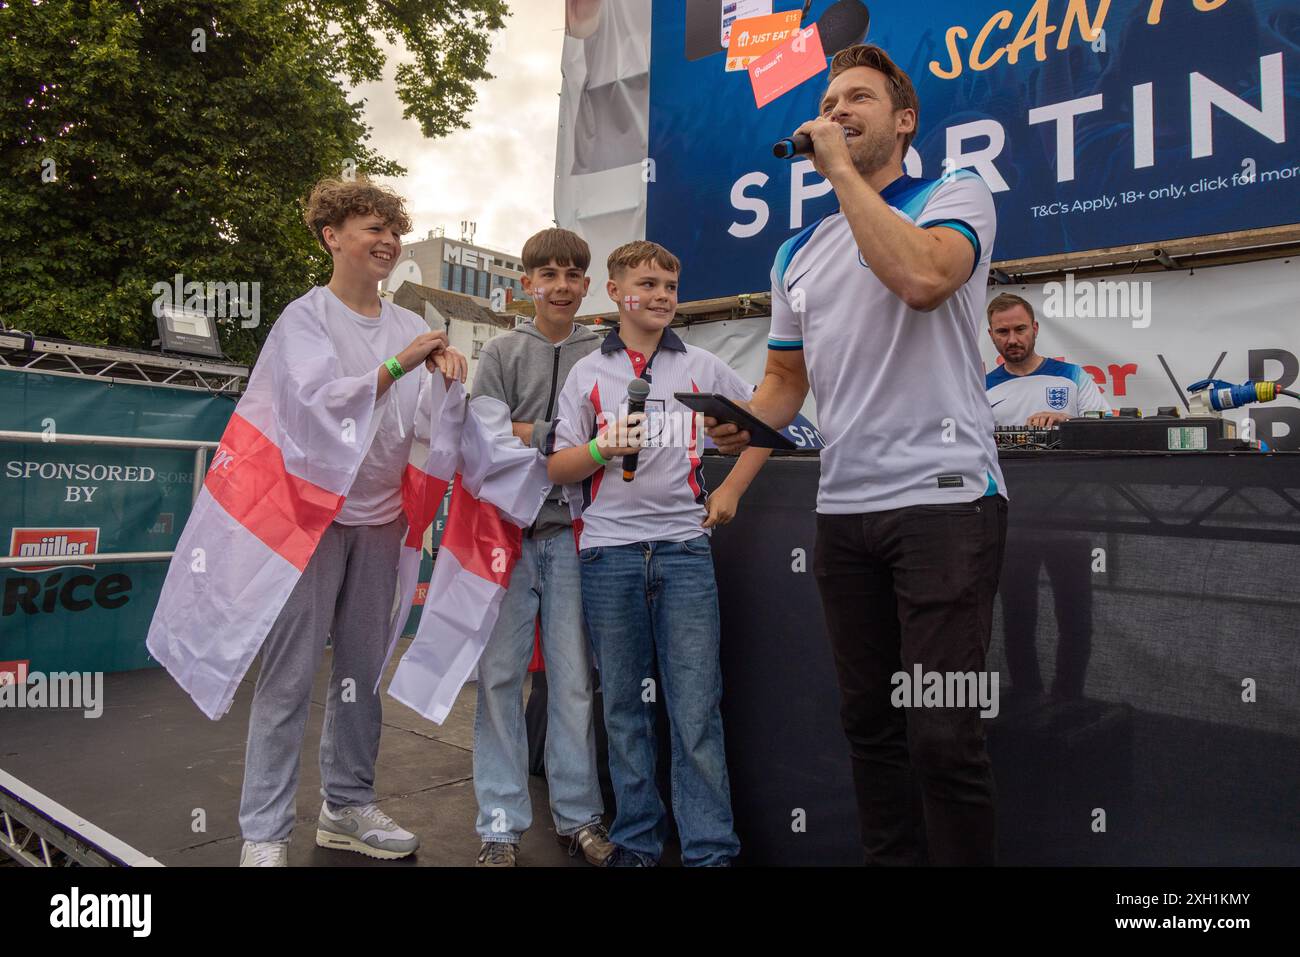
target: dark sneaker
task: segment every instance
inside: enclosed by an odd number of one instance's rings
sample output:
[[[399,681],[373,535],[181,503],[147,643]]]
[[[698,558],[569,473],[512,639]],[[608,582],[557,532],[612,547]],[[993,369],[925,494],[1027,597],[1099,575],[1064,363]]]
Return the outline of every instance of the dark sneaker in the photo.
[[[582,828],[570,835],[557,835],[557,839],[561,845],[567,848],[571,857],[576,855],[580,850],[588,863],[597,867],[607,866],[615,850],[615,846],[609,840],[607,828],[600,822],[596,821]]]
[[[655,862],[650,861],[637,853],[622,847],[615,846],[615,849],[606,866],[611,867],[652,867],[657,866]]]
[[[499,842],[486,842],[482,844],[475,866],[484,867],[516,867],[518,844]]]

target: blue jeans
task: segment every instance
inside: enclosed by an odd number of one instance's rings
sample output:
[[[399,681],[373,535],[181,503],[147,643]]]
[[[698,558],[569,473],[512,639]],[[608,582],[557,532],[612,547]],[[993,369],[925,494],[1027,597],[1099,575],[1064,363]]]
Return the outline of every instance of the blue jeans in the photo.
[[[479,661],[473,762],[474,786],[479,809],[475,827],[483,842],[517,843],[533,821],[528,789],[527,735],[522,698],[523,682],[534,651],[535,622],[540,608],[542,648],[547,674],[548,702],[545,762],[551,811],[557,833],[567,836],[600,819],[604,809],[598,782],[594,728],[592,667],[589,644],[583,628],[579,566],[573,535],[568,531],[543,539],[525,537],[495,627]]]
[[[645,542],[583,549],[580,553],[583,607],[601,675],[611,777],[617,802],[611,841],[657,863],[667,832],[666,811],[656,784],[655,702],[662,693],[670,722],[672,805],[681,840],[683,864],[693,866],[727,864],[740,851],[734,830],[720,710],[719,611],[709,538],[703,535],[685,542]],[[657,673],[658,689],[648,683]]]

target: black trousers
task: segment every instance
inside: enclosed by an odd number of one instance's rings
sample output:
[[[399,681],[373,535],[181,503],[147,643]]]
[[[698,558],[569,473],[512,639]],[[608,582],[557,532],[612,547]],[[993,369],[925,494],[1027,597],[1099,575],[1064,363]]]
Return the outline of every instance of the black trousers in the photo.
[[[965,503],[912,507],[858,515],[819,515],[814,565],[841,690],[841,718],[850,746],[862,842],[867,864],[915,864],[930,863],[958,865],[993,864],[995,857],[995,791],[979,707],[895,707],[891,702],[894,675],[920,665],[924,672],[984,672],[991,634],[993,605],[1005,546],[1007,505],[1000,495]]]

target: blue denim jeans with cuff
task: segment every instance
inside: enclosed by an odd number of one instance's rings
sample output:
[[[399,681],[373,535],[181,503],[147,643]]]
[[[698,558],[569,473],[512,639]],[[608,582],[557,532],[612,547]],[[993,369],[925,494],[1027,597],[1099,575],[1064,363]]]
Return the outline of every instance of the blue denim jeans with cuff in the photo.
[[[526,536],[494,629],[479,661],[473,761],[474,784],[479,810],[475,826],[482,842],[517,843],[533,821],[528,788],[528,754],[522,688],[534,650],[535,624],[540,612],[542,650],[547,676],[547,724],[544,759],[552,819],[558,835],[570,835],[602,818],[603,804],[599,787],[595,742],[593,685],[590,646],[582,625],[579,566],[573,535],[567,531],[541,539]]]
[[[601,676],[611,776],[616,798],[616,815],[610,837],[616,845],[657,863],[668,831],[666,811],[656,784],[655,708],[662,694],[671,727],[671,800],[685,866],[729,865],[740,849],[734,830],[721,717],[720,626],[717,590],[708,535],[681,542],[653,541],[580,550],[583,608]]]

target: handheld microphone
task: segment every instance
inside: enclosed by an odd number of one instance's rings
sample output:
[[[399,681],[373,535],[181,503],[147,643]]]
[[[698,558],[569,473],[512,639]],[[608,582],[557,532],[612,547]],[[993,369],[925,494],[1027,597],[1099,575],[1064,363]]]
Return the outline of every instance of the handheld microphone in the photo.
[[[645,379],[637,377],[628,384],[627,412],[628,416],[639,413],[644,413],[646,400],[650,392],[650,385]],[[638,452],[623,457],[623,482],[633,482],[638,463]]]
[[[773,155],[778,158],[791,159],[800,155],[812,155],[814,151],[814,144],[810,135],[805,133],[797,133],[780,140],[773,146]],[[841,129],[846,138],[848,134],[846,129]]]
[[[773,146],[773,155],[778,158],[785,159],[790,159],[798,155],[808,155],[813,153],[813,143],[811,137],[805,133],[799,133],[792,136],[781,139]]]

